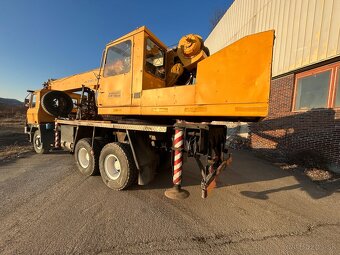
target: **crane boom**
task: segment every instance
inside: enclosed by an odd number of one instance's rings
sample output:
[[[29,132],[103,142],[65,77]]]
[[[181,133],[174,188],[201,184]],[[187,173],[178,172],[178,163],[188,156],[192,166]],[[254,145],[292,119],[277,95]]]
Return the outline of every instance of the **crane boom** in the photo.
[[[97,87],[98,82],[99,68],[95,69],[93,69],[86,72],[81,73],[62,78],[48,82],[48,84],[47,88],[50,90],[69,91],[67,92],[79,91],[83,85],[88,88],[95,90]]]

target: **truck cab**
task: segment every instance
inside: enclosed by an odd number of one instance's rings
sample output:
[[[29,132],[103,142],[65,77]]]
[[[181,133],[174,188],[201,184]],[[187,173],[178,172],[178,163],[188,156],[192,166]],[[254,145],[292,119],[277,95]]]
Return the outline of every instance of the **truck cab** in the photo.
[[[25,129],[25,133],[29,135],[29,141],[33,143],[33,147],[37,153],[47,153],[51,147],[54,141],[54,122],[56,117],[48,113],[44,107],[42,103],[44,96],[52,90],[45,88],[43,89],[34,91],[28,90],[29,93],[25,99],[25,105],[27,108]],[[77,110],[77,106],[80,100],[80,94],[69,92],[65,92],[66,95],[69,96],[72,101],[73,107],[70,114],[75,115]],[[51,105],[53,103],[58,104],[58,102],[52,101],[47,102]]]
[[[26,98],[27,115],[27,123],[32,125],[36,125],[46,123],[54,122],[55,117],[52,116],[45,112],[42,107],[41,103],[41,99],[45,93],[49,91],[50,90],[44,89],[40,89],[42,90],[30,91],[30,92]]]

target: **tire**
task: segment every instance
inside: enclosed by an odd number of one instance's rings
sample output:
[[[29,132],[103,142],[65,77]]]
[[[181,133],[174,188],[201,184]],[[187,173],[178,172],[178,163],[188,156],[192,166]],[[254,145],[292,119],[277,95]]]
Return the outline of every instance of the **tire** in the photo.
[[[127,188],[135,182],[137,175],[137,171],[131,149],[128,144],[120,143],[109,143],[104,146],[100,154],[99,163],[99,167],[102,179],[106,186],[114,190],[122,190]]]
[[[93,148],[92,150],[91,143],[91,139],[89,138],[83,138],[77,142],[76,147],[75,145],[74,155],[78,170],[80,171],[80,173],[86,176],[91,176],[100,174],[99,173],[99,163],[98,165],[99,160],[100,148],[95,139],[94,143]]]
[[[41,99],[41,103],[42,107],[46,113],[55,117],[68,117],[68,114],[70,114],[73,108],[73,102],[70,96],[65,93],[66,92],[58,91],[50,91],[43,95]]]
[[[41,154],[45,154],[49,152],[50,146],[42,143],[41,138],[41,134],[39,130],[36,130],[33,137],[33,146],[36,153]]]

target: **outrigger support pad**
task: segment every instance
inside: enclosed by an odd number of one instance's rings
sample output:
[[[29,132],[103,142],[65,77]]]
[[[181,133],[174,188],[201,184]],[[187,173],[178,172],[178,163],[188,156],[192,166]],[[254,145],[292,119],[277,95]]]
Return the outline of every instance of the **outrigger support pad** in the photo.
[[[217,158],[211,162],[211,164],[206,167],[204,167],[199,157],[195,157],[195,159],[198,165],[201,170],[202,180],[201,182],[202,198],[206,198],[208,194],[208,187],[223,170],[231,163],[232,159],[232,157],[230,153],[228,153],[226,159],[222,159],[223,160],[221,163],[221,159]]]
[[[175,185],[171,188],[166,190],[164,194],[165,194],[165,196],[171,199],[174,199],[179,200],[184,199],[188,197],[189,197],[190,193],[186,190],[182,189],[180,185]]]

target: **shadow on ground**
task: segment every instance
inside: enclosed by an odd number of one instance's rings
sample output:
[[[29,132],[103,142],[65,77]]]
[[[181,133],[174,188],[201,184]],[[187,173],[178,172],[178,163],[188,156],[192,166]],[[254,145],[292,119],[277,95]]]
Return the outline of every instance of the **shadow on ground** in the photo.
[[[313,182],[303,173],[302,169],[297,166],[286,171],[265,160],[258,158],[248,151],[238,151],[234,153],[234,165],[225,172],[223,177],[223,181],[221,181],[221,176],[219,179],[223,185],[228,186],[252,183],[268,182],[268,186],[272,186],[274,182],[276,187],[260,191],[256,190],[250,190],[240,191],[241,194],[250,198],[266,200],[268,199],[270,194],[292,190],[298,190],[306,192],[311,198],[318,199],[340,192],[340,179],[336,179],[331,181],[319,182]],[[270,181],[275,181],[271,184]]]
[[[315,199],[319,199],[340,192],[340,179],[329,182],[317,183],[313,182],[300,171],[292,169],[286,171],[261,158],[256,157],[252,152],[244,150],[233,151],[233,163],[217,177],[217,189],[222,188],[227,188],[231,186],[254,183],[267,182],[269,186],[277,185],[277,187],[259,191],[249,190],[240,191],[241,194],[249,198],[267,200],[270,194],[292,190],[298,190],[306,192],[309,196]],[[168,166],[162,166],[156,177],[149,185],[143,186],[133,186],[131,190],[148,189],[166,189],[172,187],[172,169]],[[201,178],[198,166],[191,157],[183,166],[183,180],[182,185],[184,189],[191,186],[200,186]],[[253,185],[248,187],[255,187]]]

